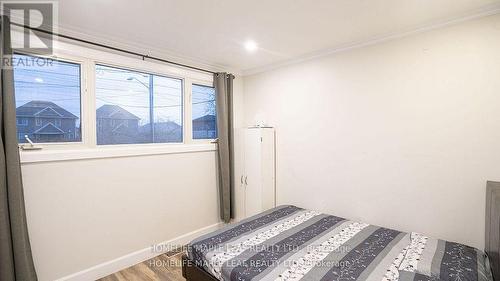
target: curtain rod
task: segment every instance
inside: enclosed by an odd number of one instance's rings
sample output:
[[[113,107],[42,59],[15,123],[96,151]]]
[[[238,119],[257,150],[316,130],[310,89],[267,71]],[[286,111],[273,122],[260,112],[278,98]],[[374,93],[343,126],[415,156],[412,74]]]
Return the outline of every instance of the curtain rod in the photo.
[[[207,73],[216,74],[217,72],[212,71],[205,69],[192,66],[156,57],[142,54],[135,52],[119,48],[103,44],[94,42],[87,40],[74,37],[58,33],[48,31],[43,29],[30,27],[30,26],[20,24],[11,22],[10,24],[16,26],[21,27],[51,35],[54,35],[58,37],[91,45],[116,51],[140,57],[144,60],[149,59],[161,62],[168,64],[174,65]]]

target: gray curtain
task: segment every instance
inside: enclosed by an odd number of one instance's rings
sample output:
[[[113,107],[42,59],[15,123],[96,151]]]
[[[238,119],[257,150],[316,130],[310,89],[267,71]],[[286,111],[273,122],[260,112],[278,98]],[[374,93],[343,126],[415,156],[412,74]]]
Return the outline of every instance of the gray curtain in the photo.
[[[234,217],[233,210],[234,195],[233,188],[234,178],[233,159],[234,153],[233,112],[232,100],[233,88],[233,82],[234,76],[226,73],[216,73],[214,76],[214,84],[216,92],[217,114],[218,149],[219,194],[220,196],[220,216],[223,221],[227,223]]]
[[[1,94],[0,99],[0,281],[26,281],[37,280],[36,274],[33,262],[27,228],[22,181],[17,140],[13,71],[2,65],[0,87]],[[8,18],[3,16],[0,22],[1,39],[0,50],[0,62],[11,57],[12,53],[10,42],[10,24]]]

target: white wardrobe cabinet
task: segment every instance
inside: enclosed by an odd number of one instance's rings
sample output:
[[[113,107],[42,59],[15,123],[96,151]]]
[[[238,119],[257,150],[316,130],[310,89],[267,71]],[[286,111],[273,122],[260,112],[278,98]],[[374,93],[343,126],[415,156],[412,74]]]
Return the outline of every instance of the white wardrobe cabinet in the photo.
[[[244,163],[243,172],[240,180],[241,186],[244,190],[243,197],[245,217],[251,216],[276,206],[275,162],[275,132],[274,128],[266,128],[258,127],[256,128],[246,128],[243,133],[244,149]]]

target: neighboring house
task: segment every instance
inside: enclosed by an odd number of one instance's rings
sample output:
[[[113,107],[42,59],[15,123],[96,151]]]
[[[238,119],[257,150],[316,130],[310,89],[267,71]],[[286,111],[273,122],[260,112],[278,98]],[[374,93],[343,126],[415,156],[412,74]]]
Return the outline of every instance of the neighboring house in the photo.
[[[139,131],[142,136],[149,142],[154,141],[152,142],[159,143],[178,142],[182,142],[182,126],[176,123],[171,121],[161,122],[154,123],[154,140],[152,140],[151,135],[151,125],[147,124],[140,127]]]
[[[30,101],[16,109],[16,118],[18,134],[18,139],[19,143],[26,142],[25,135],[35,142],[66,142],[79,140],[79,131],[76,126],[78,117],[63,108],[52,102],[46,101]]]
[[[192,124],[193,128],[193,138],[196,139],[213,139],[217,138],[217,133],[216,116],[214,115],[206,115],[195,119],[194,119]]]
[[[104,105],[96,110],[97,130],[97,144],[101,145],[106,144],[125,144],[142,142],[142,137],[140,136],[138,131],[140,118],[119,106],[117,105]]]

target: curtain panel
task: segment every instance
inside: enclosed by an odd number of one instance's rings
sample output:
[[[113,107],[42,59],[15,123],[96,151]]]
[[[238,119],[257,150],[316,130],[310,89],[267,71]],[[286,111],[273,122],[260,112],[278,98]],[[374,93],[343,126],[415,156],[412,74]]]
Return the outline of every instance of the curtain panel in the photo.
[[[233,83],[234,75],[226,73],[216,73],[214,76],[214,85],[216,92],[217,116],[218,144],[218,166],[219,186],[220,208],[220,216],[223,221],[227,223],[234,217],[234,185],[234,170],[233,166],[234,150],[233,114]]]
[[[1,93],[0,98],[0,281],[27,281],[38,280],[34,267],[28,233],[25,211],[24,198],[17,137],[13,70],[4,66],[4,61],[10,59],[12,55],[10,36],[10,22],[6,16],[2,16],[0,23],[1,42],[0,47],[0,61],[2,62],[0,88]]]

